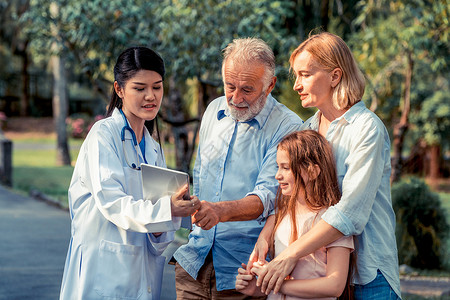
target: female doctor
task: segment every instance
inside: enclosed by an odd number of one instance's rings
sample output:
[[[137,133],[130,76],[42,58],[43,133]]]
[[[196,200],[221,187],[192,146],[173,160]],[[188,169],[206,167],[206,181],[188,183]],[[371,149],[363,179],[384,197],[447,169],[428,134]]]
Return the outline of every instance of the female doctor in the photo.
[[[160,146],[151,136],[144,123],[149,120],[153,123],[160,107],[163,95],[163,82],[165,70],[162,58],[152,50],[144,47],[134,47],[126,50],[120,55],[114,68],[114,87],[106,118],[95,123],[83,144],[78,157],[69,189],[69,205],[72,222],[71,237],[63,276],[60,299],[159,299],[165,258],[161,254],[169,243],[174,239],[174,231],[180,227],[181,217],[193,214],[200,206],[199,199],[191,195],[190,200],[183,200],[183,196],[187,189],[187,185],[170,197],[164,197],[155,202],[143,200],[140,164],[145,163],[165,167],[165,160]]]

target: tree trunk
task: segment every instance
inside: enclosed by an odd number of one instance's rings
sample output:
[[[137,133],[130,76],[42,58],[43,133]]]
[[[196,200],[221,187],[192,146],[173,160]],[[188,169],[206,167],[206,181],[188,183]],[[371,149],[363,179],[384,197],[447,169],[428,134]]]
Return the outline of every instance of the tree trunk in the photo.
[[[30,77],[28,71],[29,60],[29,56],[27,51],[28,45],[28,41],[20,43],[20,49],[17,49],[16,53],[22,57],[22,68],[21,72],[22,86],[22,93],[20,99],[20,116],[24,117],[29,115],[30,108],[29,107],[29,101],[30,97],[29,92],[29,87]]]
[[[53,115],[57,136],[57,150],[56,165],[70,165],[71,163],[66,126],[66,119],[68,115],[68,98],[67,75],[65,71],[65,60],[62,54],[61,48],[58,42],[53,42],[51,49],[53,53],[52,60],[53,88]],[[54,1],[51,6],[52,17],[57,18],[59,13],[57,4]],[[60,30],[53,25],[52,33],[57,41],[59,36],[58,30]]]
[[[320,14],[321,24],[325,32],[326,31],[328,30],[329,18],[329,14],[328,16],[329,10],[329,0],[323,0],[321,1],[320,10]]]
[[[170,90],[168,100],[169,100],[166,107],[167,111],[167,116],[169,124],[171,124],[175,145],[175,155],[176,169],[189,173],[190,169],[189,149],[190,147],[188,137],[188,131],[186,126],[181,125],[185,120],[183,109],[181,93],[178,89],[173,76],[169,80]]]
[[[64,65],[64,58],[57,56],[53,56],[52,60],[53,80],[53,115],[57,137],[57,150],[56,165],[70,165],[71,163],[66,126],[66,119],[68,115],[67,80]]]
[[[428,146],[429,160],[429,170],[428,177],[429,179],[430,185],[435,186],[437,185],[437,181],[440,177],[440,146],[441,145],[436,144]]]
[[[407,57],[407,68],[405,76],[404,99],[404,103],[401,117],[399,123],[394,126],[393,135],[393,151],[392,162],[391,183],[397,182],[400,178],[402,171],[402,155],[404,140],[409,124],[408,120],[410,111],[410,93],[412,77],[412,73],[414,64],[412,57],[412,53],[408,52]]]
[[[409,174],[415,174],[421,176],[425,176],[427,171],[426,169],[427,163],[426,158],[427,154],[427,147],[426,143],[423,139],[419,139],[411,148],[409,156],[406,160],[403,161],[402,168],[403,172]]]
[[[27,70],[29,62],[28,55],[25,51],[23,58],[22,75],[23,90],[20,102],[21,102],[20,109],[20,115],[23,116],[28,116],[29,112],[29,85],[30,77]]]
[[[198,91],[198,119],[200,120],[204,112],[211,101],[220,96],[219,92],[218,94],[218,89],[221,84],[221,82],[206,81],[204,80],[199,79],[198,82],[199,82]]]

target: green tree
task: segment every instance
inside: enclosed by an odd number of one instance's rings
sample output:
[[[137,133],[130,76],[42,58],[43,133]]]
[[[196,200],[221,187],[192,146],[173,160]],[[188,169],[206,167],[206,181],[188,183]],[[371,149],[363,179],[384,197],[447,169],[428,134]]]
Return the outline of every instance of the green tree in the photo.
[[[86,74],[91,81],[94,89],[102,94],[105,99],[109,97],[110,87],[113,80],[112,75],[112,68],[118,55],[126,48],[133,45],[145,45],[153,48],[158,42],[157,20],[152,13],[158,4],[151,1],[137,0],[138,1],[113,0],[108,2],[97,0],[31,0],[31,6],[26,17],[29,22],[27,32],[32,38],[31,46],[34,56],[44,60],[48,60],[49,54],[48,50],[54,39],[49,26],[52,22],[49,8],[52,1],[60,6],[60,15],[58,20],[60,28],[59,38],[62,46],[59,50],[67,56],[67,69]]]
[[[214,89],[221,89],[221,50],[236,37],[259,37],[268,42],[271,46],[280,50],[284,53],[289,53],[290,47],[296,43],[293,37],[289,38],[284,34],[287,30],[282,27],[287,15],[291,15],[292,1],[253,1],[249,0],[241,1],[220,1],[216,0],[172,1],[167,0],[160,5],[157,14],[161,16],[160,28],[161,52],[166,59],[170,71],[169,94],[164,120],[172,125],[176,146],[176,159],[178,168],[188,171],[195,145],[195,133],[189,142],[186,125],[190,121],[197,121],[194,132],[197,132],[198,122],[206,106],[212,98],[218,94]],[[195,98],[199,99],[197,115],[191,116],[187,115],[182,103],[188,103],[183,91],[186,87],[187,80],[193,78],[199,83],[197,88],[199,95]]]
[[[51,62],[53,79],[53,106],[53,117],[57,134],[57,150],[56,165],[70,165],[71,163],[70,154],[68,144],[68,139],[65,121],[68,116],[68,92],[67,73],[65,69],[65,53],[60,50],[62,46],[60,22],[60,7],[56,2],[50,3],[50,15],[53,22],[50,23],[50,28],[53,39],[51,46],[51,51],[53,54],[51,58]]]
[[[30,77],[28,72],[28,68],[30,63],[30,55],[28,47],[29,39],[23,32],[23,22],[20,20],[23,14],[25,14],[29,8],[29,0],[13,0],[9,1],[0,1],[0,42],[9,45],[8,49],[11,54],[21,58],[21,68],[20,68],[22,91],[20,99],[20,116],[28,116],[30,104],[29,85]],[[0,64],[4,67],[9,63],[5,61]]]
[[[384,120],[390,123],[393,128],[393,171],[391,180],[395,182],[400,178],[403,161],[402,156],[407,131],[411,126],[411,111],[419,112],[425,96],[436,99],[434,95],[446,87],[438,84],[444,84],[449,68],[448,63],[449,7],[445,0],[437,1],[420,0],[408,1],[380,1],[360,1],[361,13],[355,23],[361,30],[353,35],[352,46],[369,82],[366,92],[365,101],[371,101],[371,108],[381,115]],[[427,82],[422,86],[426,91],[419,89],[419,82],[423,82],[424,78]],[[433,123],[436,121],[428,116],[428,122]],[[429,67],[422,68],[425,64]]]

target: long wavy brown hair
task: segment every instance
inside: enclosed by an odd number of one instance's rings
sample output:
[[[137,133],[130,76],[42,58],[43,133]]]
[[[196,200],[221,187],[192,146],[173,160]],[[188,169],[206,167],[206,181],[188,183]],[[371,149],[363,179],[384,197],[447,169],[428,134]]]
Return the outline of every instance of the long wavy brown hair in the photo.
[[[319,211],[324,208],[327,208],[338,203],[341,197],[341,193],[338,184],[336,164],[331,146],[325,138],[317,132],[312,130],[304,130],[289,134],[278,144],[278,151],[282,150],[287,152],[289,159],[289,166],[293,174],[295,181],[294,187],[291,196],[283,196],[279,187],[277,192],[275,208],[275,226],[271,236],[270,247],[270,254],[273,259],[274,255],[274,238],[276,230],[285,216],[289,214],[291,221],[291,225],[292,231],[289,244],[298,239],[297,225],[296,220],[296,210],[298,203],[297,198],[302,197],[311,211]],[[356,274],[356,253],[353,251],[350,256],[350,263],[346,286],[343,293],[338,299],[350,300],[354,299],[351,283],[353,274]],[[309,179],[306,183],[301,176],[301,170],[307,173]],[[320,172],[316,177],[314,171],[318,165]]]
[[[289,166],[294,177],[295,182],[291,196],[283,196],[278,188],[276,199],[275,227],[272,233],[271,246],[271,254],[274,255],[273,248],[274,234],[280,223],[286,215],[290,216],[292,228],[292,233],[290,239],[290,243],[298,239],[298,235],[296,223],[296,210],[299,197],[304,198],[307,206],[313,211],[318,211],[338,203],[341,196],[340,190],[338,184],[336,166],[331,146],[325,138],[317,132],[312,130],[306,130],[291,133],[282,139],[278,146],[278,151],[282,150],[286,151],[290,160]],[[309,180],[305,183],[301,175],[301,169],[308,174]],[[314,176],[314,169],[318,167],[320,171],[318,175]]]

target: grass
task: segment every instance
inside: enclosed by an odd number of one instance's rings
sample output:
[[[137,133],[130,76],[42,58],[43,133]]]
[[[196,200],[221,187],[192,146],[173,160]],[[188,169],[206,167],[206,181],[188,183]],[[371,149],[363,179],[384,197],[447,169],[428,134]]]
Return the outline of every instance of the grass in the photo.
[[[23,194],[27,194],[32,190],[37,190],[59,201],[63,206],[67,207],[67,192],[73,171],[73,166],[56,166],[56,145],[55,137],[49,136],[43,137],[17,137],[13,139],[13,188],[19,191]],[[82,142],[81,140],[69,139],[71,158],[75,161],[78,154],[78,150]]]
[[[23,193],[28,193],[32,190],[37,190],[57,200],[65,207],[67,207],[68,199],[67,192],[73,171],[73,167],[69,166],[61,167],[44,167],[34,166],[30,167],[18,166],[14,166],[13,184],[13,188],[22,192]]]
[[[68,207],[68,198],[67,193],[73,171],[73,166],[75,163],[83,140],[79,139],[69,139],[69,143],[72,166],[56,166],[56,139],[55,135],[37,136],[32,137],[28,135],[16,135],[13,137],[9,137],[13,142],[13,188],[22,194],[28,194],[32,190],[37,190],[58,201],[64,207]],[[168,167],[172,167],[175,165],[174,150],[173,145],[166,144],[164,148]]]

